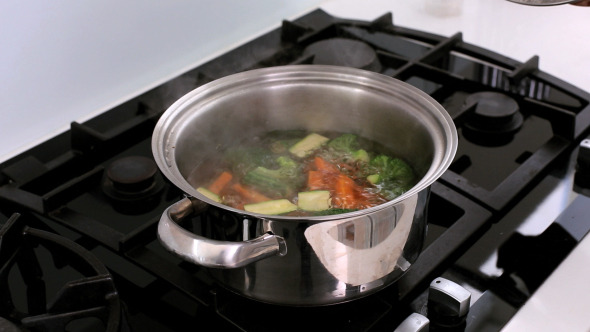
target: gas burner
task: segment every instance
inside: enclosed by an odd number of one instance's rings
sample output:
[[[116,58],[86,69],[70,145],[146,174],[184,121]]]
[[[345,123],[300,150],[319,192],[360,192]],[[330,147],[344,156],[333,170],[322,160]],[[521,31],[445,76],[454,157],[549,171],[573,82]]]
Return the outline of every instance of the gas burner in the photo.
[[[469,95],[465,100],[463,109],[467,110],[466,119],[463,128],[463,133],[466,138],[474,143],[487,146],[498,146],[508,144],[513,138],[515,133],[522,127],[523,121],[523,116],[516,101],[505,94],[494,92],[480,92]]]
[[[351,39],[339,38],[333,38],[316,42],[306,47],[303,54],[304,57],[313,56],[312,64],[317,64],[332,65],[352,67],[374,71],[380,71],[381,65],[373,48],[363,42]]]
[[[105,177],[103,183],[103,191],[111,200],[115,209],[122,213],[135,214],[146,212],[157,205],[159,198],[158,194],[164,188],[164,183],[162,178],[154,161],[146,157],[138,156],[128,156],[116,160],[107,167]]]
[[[77,330],[81,326],[112,332],[119,332],[124,324],[122,304],[120,300],[111,275],[104,265],[93,255],[81,246],[66,238],[56,234],[27,226],[22,215],[14,214],[0,229],[0,318],[0,331],[42,331],[51,332]],[[61,276],[59,280],[54,277]]]

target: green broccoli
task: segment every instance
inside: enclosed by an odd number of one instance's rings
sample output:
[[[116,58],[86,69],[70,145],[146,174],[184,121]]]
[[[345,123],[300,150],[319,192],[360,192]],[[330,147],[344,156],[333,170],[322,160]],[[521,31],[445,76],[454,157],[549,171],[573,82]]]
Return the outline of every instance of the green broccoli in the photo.
[[[231,148],[224,153],[226,163],[230,166],[232,173],[233,173],[239,176],[243,176],[255,168],[259,166],[270,168],[273,168],[277,166],[276,159],[276,155],[271,150],[261,147],[239,147],[235,148]]]
[[[362,149],[357,149],[352,155],[355,160],[367,163],[370,161],[370,157],[367,151]]]
[[[275,159],[278,168],[272,169],[263,166],[259,166],[247,172],[244,178],[244,183],[271,197],[287,197],[293,195],[304,180],[303,173],[298,165],[294,160],[287,156],[281,156]]]
[[[411,188],[415,181],[415,176],[413,170],[406,162],[399,158],[394,158],[384,155],[378,155],[369,162],[371,175],[367,177],[369,181],[375,184],[380,188],[380,192],[387,198],[392,199],[400,195]]]
[[[329,141],[327,145],[333,151],[335,155],[335,159],[346,160],[352,159],[352,161],[356,161],[369,162],[369,154],[365,150],[360,148],[359,140],[357,135],[351,134],[344,134]]]
[[[287,156],[279,156],[276,160],[280,168],[279,171],[283,172],[284,173],[288,176],[294,175],[293,174],[293,172],[297,170],[298,165],[297,164],[294,160]]]
[[[333,139],[328,142],[328,146],[339,151],[352,153],[359,149],[358,137],[353,134],[344,134]]]

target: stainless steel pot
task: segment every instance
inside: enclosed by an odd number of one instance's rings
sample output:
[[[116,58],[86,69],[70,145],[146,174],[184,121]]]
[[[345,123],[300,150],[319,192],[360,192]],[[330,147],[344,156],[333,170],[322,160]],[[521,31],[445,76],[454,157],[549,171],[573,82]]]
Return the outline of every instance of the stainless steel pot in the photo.
[[[158,167],[168,179],[187,194],[187,198],[169,207],[162,216],[158,229],[158,236],[164,247],[187,261],[206,267],[221,285],[247,297],[270,303],[297,306],[314,306],[344,302],[373,293],[394,282],[410,267],[421,251],[426,229],[426,208],[431,184],[439,178],[452,162],[457,146],[457,134],[452,120],[441,105],[420,90],[401,81],[376,73],[344,67],[309,65],[297,65],[254,70],[225,77],[195,89],[177,101],[163,115],[154,130],[152,148]],[[207,198],[195,189],[193,169],[236,142],[274,130],[286,130],[301,129],[320,132],[331,131],[354,134],[382,143],[390,150],[410,162],[422,178],[412,189],[394,200],[369,209],[332,216],[303,218],[254,214],[222,205]],[[203,217],[197,231],[188,231],[176,223],[195,215]]]

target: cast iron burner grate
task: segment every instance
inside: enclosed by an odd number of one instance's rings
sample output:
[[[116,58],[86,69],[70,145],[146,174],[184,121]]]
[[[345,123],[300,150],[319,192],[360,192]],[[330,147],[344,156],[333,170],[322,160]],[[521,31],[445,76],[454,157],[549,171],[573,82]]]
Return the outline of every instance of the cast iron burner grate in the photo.
[[[84,327],[84,331],[107,331],[112,332],[125,331],[122,315],[122,306],[110,274],[104,265],[95,257],[83,248],[58,235],[24,225],[23,217],[15,213],[0,230],[0,331],[28,331],[61,332]],[[80,277],[73,279],[68,279],[55,294],[51,294],[62,280],[56,280],[57,275],[71,275]]]

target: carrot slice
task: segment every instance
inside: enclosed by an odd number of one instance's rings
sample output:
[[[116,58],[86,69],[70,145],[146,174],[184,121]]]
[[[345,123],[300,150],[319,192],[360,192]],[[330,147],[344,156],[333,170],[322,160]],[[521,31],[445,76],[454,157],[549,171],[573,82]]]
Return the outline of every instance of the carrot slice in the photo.
[[[250,203],[256,203],[271,200],[268,197],[250,188],[248,188],[244,186],[239,183],[235,183],[232,185],[232,189],[233,189],[241,195],[244,199]]]
[[[357,186],[353,179],[341,173],[337,178],[335,183],[334,192],[334,201],[335,205],[341,208],[348,209],[353,209],[358,208],[358,203],[356,199]]]
[[[216,194],[219,194],[224,188],[232,179],[233,178],[232,174],[226,171],[224,171],[211,183],[207,189]]]
[[[307,185],[309,190],[329,189],[328,188],[324,181],[324,176],[323,178],[322,172],[318,171],[310,170],[308,173]]]
[[[317,170],[322,172],[331,173],[338,173],[340,172],[338,168],[333,164],[318,156],[314,157],[314,165],[316,169]]]

